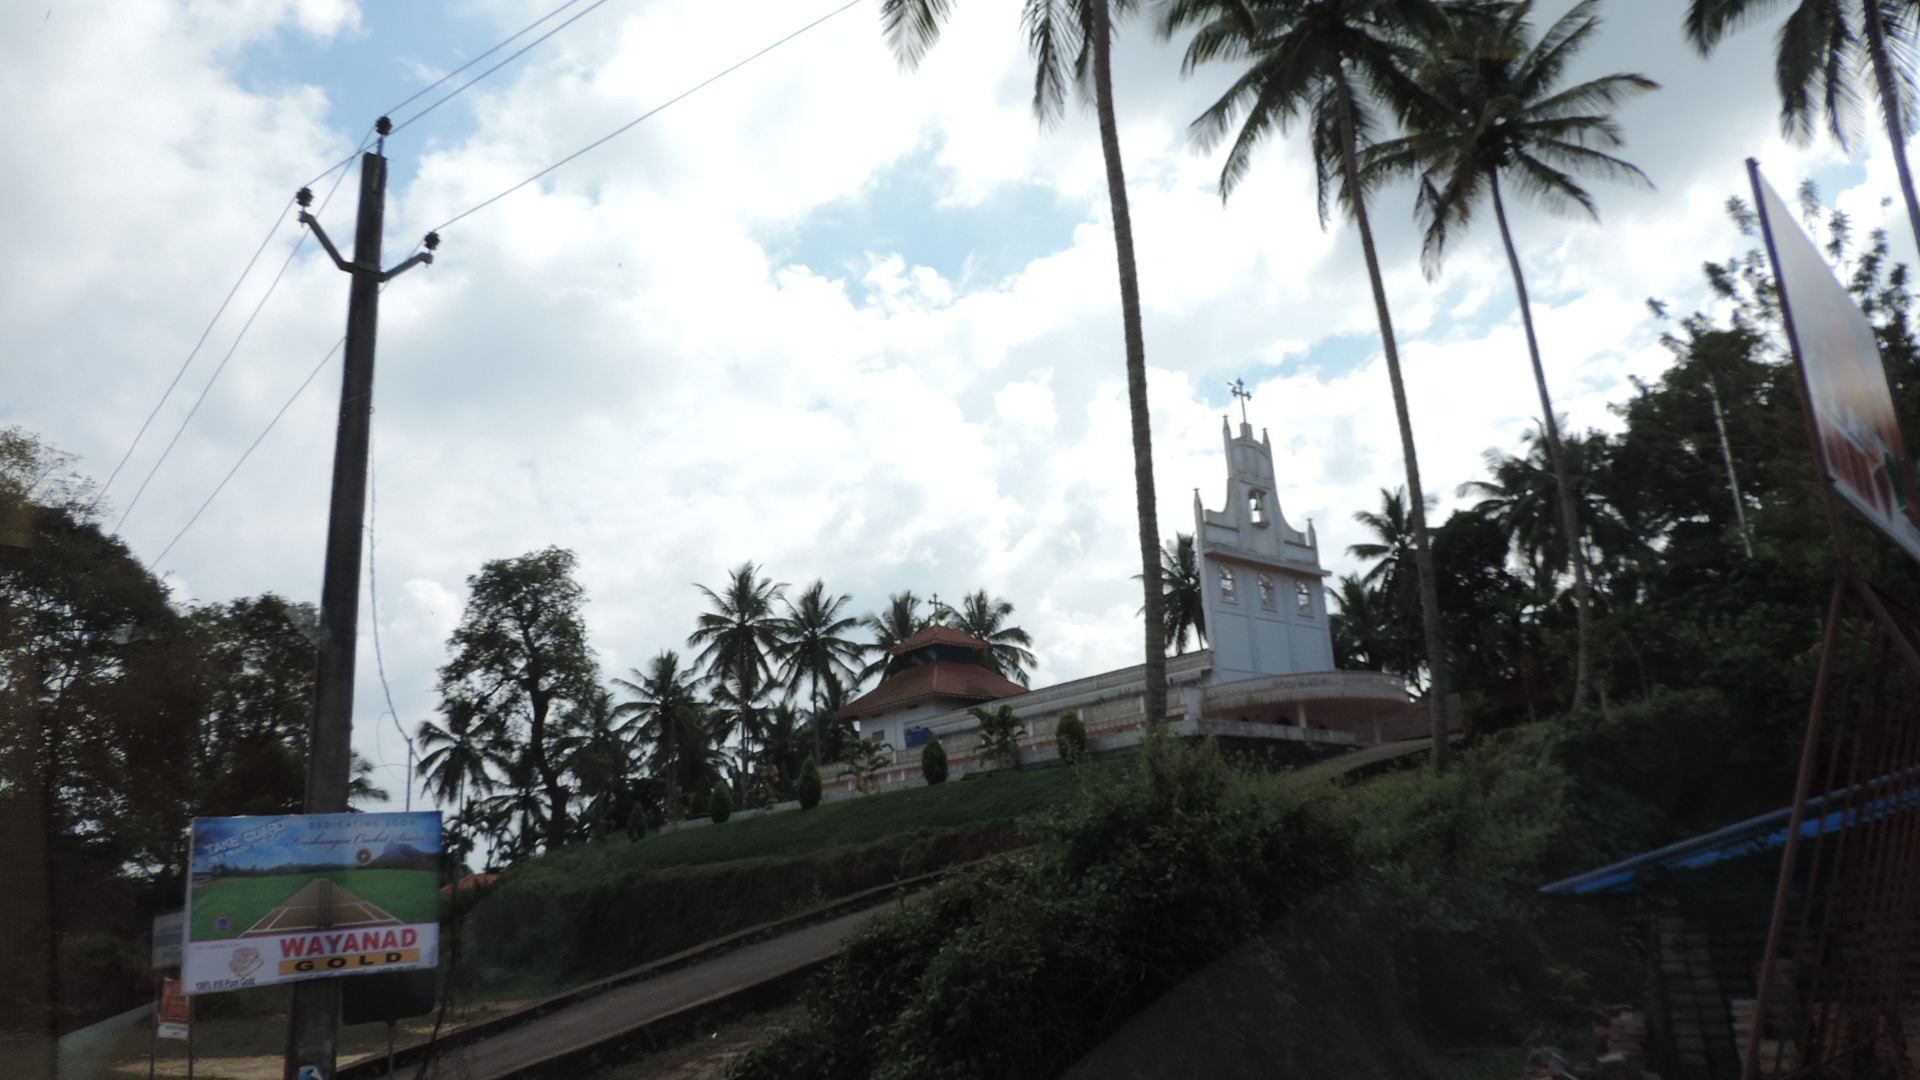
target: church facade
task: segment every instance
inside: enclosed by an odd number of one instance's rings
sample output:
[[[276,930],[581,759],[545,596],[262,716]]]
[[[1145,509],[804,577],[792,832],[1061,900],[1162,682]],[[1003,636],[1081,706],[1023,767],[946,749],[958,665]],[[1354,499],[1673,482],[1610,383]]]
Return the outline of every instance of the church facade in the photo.
[[[1335,670],[1322,566],[1313,527],[1301,531],[1288,524],[1279,503],[1270,439],[1243,422],[1236,433],[1223,417],[1227,483],[1223,508],[1210,511],[1195,491],[1195,547],[1201,575],[1207,647],[1168,659],[1168,725],[1175,734],[1189,738],[1212,737],[1229,746],[1299,763],[1424,732],[1405,681],[1380,672]],[[879,737],[893,747],[892,763],[874,778],[883,787],[920,783],[918,747],[930,738],[940,738],[956,777],[985,766],[979,756],[975,705],[1010,707],[1026,726],[1020,760],[1035,763],[1055,758],[1054,725],[1065,710],[1076,711],[1088,730],[1090,751],[1099,756],[1136,748],[1146,732],[1144,664],[1034,690],[1023,689],[972,663],[967,653],[986,644],[942,627],[902,642],[879,686],[841,710],[863,736]],[[842,768],[826,783],[830,797],[852,794],[854,778]]]

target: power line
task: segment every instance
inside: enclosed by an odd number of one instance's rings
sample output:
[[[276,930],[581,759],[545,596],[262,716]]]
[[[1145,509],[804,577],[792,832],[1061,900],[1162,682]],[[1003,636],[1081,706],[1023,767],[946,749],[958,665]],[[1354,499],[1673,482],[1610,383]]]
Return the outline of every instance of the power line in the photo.
[[[379,626],[375,554],[377,546],[377,489],[374,447],[374,439],[369,432],[368,479],[369,505],[367,559],[370,614],[377,670],[388,712],[407,747],[407,766],[402,770],[405,787],[406,807],[410,810],[413,759],[414,753],[413,742],[402,726],[392,699],[390,685],[385,671]]]
[[[387,109],[384,115],[389,116],[448,81],[458,74],[499,50],[580,0],[566,0],[562,4],[459,67],[454,69],[399,103]]]
[[[172,437],[146,476],[116,523],[113,532],[118,534],[146,489],[165,461],[238,348],[305,242],[306,234],[302,232],[266,290],[257,303]],[[322,213],[347,174],[342,171],[320,204]]]
[[[604,4],[608,0],[595,0],[588,7],[572,16],[488,69],[431,104],[406,120],[395,125],[393,133],[399,132],[477,84],[578,20]],[[566,4],[513,36],[515,38],[525,33],[533,27],[578,0],[571,0]],[[481,58],[477,58],[432,85],[437,86]],[[503,47],[514,38],[510,38],[488,51],[490,53]],[[427,91],[423,90],[406,101],[411,102]],[[388,116],[408,102],[404,102],[388,112]]]
[[[165,548],[151,562],[157,566],[196,522],[214,499],[239,470],[250,455],[262,442],[282,417],[344,345],[345,339],[344,335],[333,346],[278,411],[230,470]]]
[[[430,231],[439,232],[515,192],[615,138],[674,104],[864,1],[849,0],[841,6],[704,80],[597,140],[547,166],[526,179],[456,215]]]
[[[122,457],[96,493],[88,508],[90,513],[96,509],[111,485],[128,462],[153,421],[169,399],[214,328],[287,218],[287,213],[293,204],[289,200],[202,332],[192,349],[142,424]],[[462,65],[450,71],[387,110],[383,115],[391,115],[450,80],[581,1],[566,1]],[[588,8],[578,13],[402,123],[395,130],[406,127],[487,77],[607,1],[596,0]],[[351,163],[365,148],[374,136],[371,127],[353,151],[302,186],[311,187]]]
[[[185,373],[258,260],[286,220],[288,211],[294,203],[290,198],[283,206],[279,215],[204,329],[182,364],[137,432],[123,456],[96,493],[88,508],[89,514],[95,509],[118,474],[124,467],[153,421],[183,377]]]

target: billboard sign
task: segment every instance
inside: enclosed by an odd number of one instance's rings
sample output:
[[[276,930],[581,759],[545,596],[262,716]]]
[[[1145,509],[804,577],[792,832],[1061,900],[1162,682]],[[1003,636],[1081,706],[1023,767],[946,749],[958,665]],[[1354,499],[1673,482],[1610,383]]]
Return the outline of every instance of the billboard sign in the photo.
[[[441,826],[438,812],[302,815],[197,819],[193,822],[182,980],[187,994],[202,994],[329,976],[435,968],[437,961]]]
[[[1820,462],[1834,491],[1915,558],[1920,560],[1920,505],[1875,333],[1870,323],[1834,275],[1812,240],[1798,227],[1786,205],[1750,161],[1749,170],[1768,236],[1795,352],[1801,366],[1819,444]]]
[[[174,911],[154,916],[152,924],[150,965],[156,971],[176,969],[181,966],[184,911]]]
[[[160,999],[156,1007],[156,1033],[159,1038],[185,1040],[190,1039],[191,1015],[191,999],[183,993],[181,979],[165,979]]]

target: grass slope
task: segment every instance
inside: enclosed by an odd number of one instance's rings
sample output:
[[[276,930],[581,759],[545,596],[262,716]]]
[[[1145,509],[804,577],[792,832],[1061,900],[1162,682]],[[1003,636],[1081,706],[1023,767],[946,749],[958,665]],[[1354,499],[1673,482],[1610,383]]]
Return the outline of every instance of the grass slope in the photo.
[[[528,882],[552,876],[578,883],[613,880],[652,870],[730,862],[744,859],[790,857],[915,833],[943,831],[1026,818],[1051,812],[1079,795],[1080,783],[1072,769],[1048,768],[1029,772],[1000,774],[939,785],[907,788],[823,804],[811,810],[795,810],[650,836],[640,841],[614,840],[569,847],[518,867],[513,876]],[[1119,763],[1101,763],[1089,767],[1102,772]]]
[[[465,923],[467,953],[482,993],[515,995],[558,988],[601,976],[853,893],[1009,849],[1024,842],[1016,824],[1077,802],[1082,783],[1075,769],[1049,768],[904,789],[633,840],[618,839],[571,846],[516,867],[473,908]],[[1101,764],[1089,768],[1102,775],[1114,766]]]

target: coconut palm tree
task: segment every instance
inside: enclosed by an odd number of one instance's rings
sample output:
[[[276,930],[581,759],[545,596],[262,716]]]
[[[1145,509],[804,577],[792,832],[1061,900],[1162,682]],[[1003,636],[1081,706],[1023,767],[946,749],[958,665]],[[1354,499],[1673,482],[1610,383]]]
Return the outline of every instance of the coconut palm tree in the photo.
[[[469,801],[469,792],[483,795],[492,792],[498,783],[490,767],[502,764],[503,755],[468,701],[456,700],[443,704],[446,726],[430,721],[421,721],[416,736],[424,752],[416,766],[416,773],[426,781],[428,790],[441,803],[456,806],[456,814],[463,812]]]
[[[727,585],[719,592],[697,584],[713,608],[699,616],[696,630],[688,637],[688,645],[704,646],[695,659],[735,709],[734,719],[744,743],[759,740],[758,704],[774,677],[770,657],[781,640],[781,621],[774,611],[774,603],[782,599],[786,584],[770,581],[749,561],[732,570]]]
[[[1911,0],[1800,0],[1779,33],[1775,76],[1782,103],[1781,126],[1787,135],[1805,140],[1820,120],[1845,151],[1860,129],[1859,105],[1866,92],[1860,82],[1865,70],[1870,68],[1916,244],[1920,242],[1920,205],[1905,148],[1904,119],[1913,91],[1913,74],[1896,66],[1899,56],[1911,57],[1920,45],[1920,7]],[[1691,0],[1684,22],[1685,36],[1705,57],[1727,34],[1777,6],[1778,0]]]
[[[864,682],[867,678],[884,674],[890,658],[891,650],[914,635],[934,624],[936,616],[924,616],[919,613],[921,601],[910,589],[889,596],[889,606],[881,614],[870,613],[860,618],[859,623],[873,633],[875,640],[865,648],[874,656],[858,674],[856,682]]]
[[[778,665],[777,680],[789,694],[797,694],[804,683],[810,685],[810,702],[816,712],[827,697],[842,693],[854,684],[866,647],[843,635],[861,625],[858,618],[840,615],[851,597],[826,595],[822,581],[816,580],[802,593],[798,603],[787,602],[787,614],[779,623],[779,642],[774,646],[773,657]],[[824,761],[826,728],[816,725],[812,749],[815,761]]]
[[[666,649],[649,662],[646,671],[632,670],[633,680],[615,678],[611,682],[631,698],[613,709],[615,716],[635,716],[634,739],[642,748],[643,762],[649,774],[664,781],[667,788],[667,804],[671,815],[683,814],[682,791],[703,792],[718,759],[715,723],[699,694],[697,675],[683,668],[678,654]]]
[[[1063,113],[1067,87],[1072,82],[1094,97],[1116,246],[1135,479],[1137,524],[1144,597],[1145,709],[1149,724],[1159,722],[1166,714],[1167,695],[1156,500],[1153,475],[1143,331],[1131,222],[1115,113],[1111,67],[1112,15],[1131,12],[1139,0],[1022,0],[1022,18],[1035,64],[1034,112],[1044,126],[1057,120]],[[915,65],[933,45],[951,8],[951,0],[882,0],[882,20],[891,46],[903,65]]]
[[[1165,634],[1168,643],[1177,654],[1183,654],[1190,632],[1202,648],[1207,644],[1202,585],[1193,534],[1176,533],[1174,544],[1162,549]]]
[[[1197,25],[1182,64],[1187,72],[1212,61],[1244,64],[1245,69],[1221,98],[1192,123],[1199,144],[1210,147],[1234,134],[1219,180],[1223,201],[1250,170],[1255,150],[1267,137],[1303,123],[1308,129],[1323,228],[1335,200],[1347,211],[1359,233],[1393,397],[1409,491],[1423,492],[1408,403],[1391,318],[1368,214],[1359,159],[1386,116],[1403,114],[1418,93],[1411,76],[1417,60],[1409,41],[1441,24],[1444,16],[1431,0],[1171,0],[1163,14],[1163,32]],[[1444,771],[1448,755],[1446,694],[1449,686],[1424,498],[1411,501],[1421,618],[1433,685],[1429,698],[1434,730],[1434,769]]]
[[[1350,545],[1346,551],[1354,557],[1374,562],[1358,580],[1360,587],[1370,591],[1369,616],[1378,621],[1368,651],[1381,654],[1375,660],[1412,679],[1418,676],[1421,665],[1421,636],[1411,628],[1419,617],[1418,564],[1411,509],[1404,489],[1380,490],[1380,511],[1357,511],[1352,518],[1375,538],[1371,541]],[[1346,611],[1352,598],[1341,594],[1342,610]],[[1351,618],[1356,618],[1362,609],[1356,608]]]
[[[988,647],[981,659],[981,665],[1024,686],[1029,684],[1028,667],[1037,662],[1029,647],[1032,643],[1031,636],[1021,628],[1005,624],[1015,609],[1011,603],[999,598],[991,598],[983,588],[965,596],[959,608],[941,603],[936,609],[939,620],[944,624],[987,643]]]
[[[1541,410],[1565,537],[1581,537],[1577,499],[1543,367],[1524,276],[1507,215],[1502,180],[1554,208],[1579,208],[1598,219],[1592,196],[1575,179],[1582,174],[1646,182],[1639,168],[1596,147],[1616,147],[1622,140],[1610,112],[1635,95],[1658,87],[1638,74],[1617,73],[1563,88],[1559,85],[1566,66],[1598,30],[1597,0],[1582,0],[1529,45],[1531,3],[1522,0],[1489,17],[1485,7],[1430,36],[1420,83],[1426,92],[1407,117],[1408,135],[1373,147],[1366,156],[1369,173],[1377,176],[1418,175],[1417,212],[1426,223],[1422,264],[1432,277],[1450,238],[1467,225],[1483,200],[1492,204],[1513,280]],[[1573,706],[1584,706],[1592,681],[1592,599],[1587,558],[1576,543],[1572,550],[1577,622],[1577,650]]]

